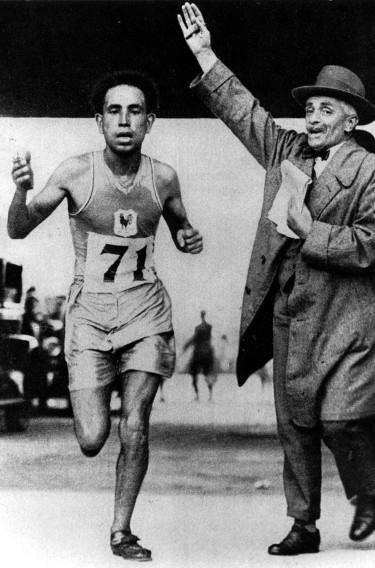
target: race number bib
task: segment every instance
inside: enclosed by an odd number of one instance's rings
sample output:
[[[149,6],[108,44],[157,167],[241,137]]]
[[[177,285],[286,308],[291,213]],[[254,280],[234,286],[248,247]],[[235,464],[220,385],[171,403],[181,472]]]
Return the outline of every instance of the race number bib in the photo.
[[[94,292],[107,292],[125,290],[139,285],[145,282],[153,282],[157,279],[153,259],[154,237],[140,238],[127,238],[115,237],[89,232],[88,237],[86,261],[84,279],[84,290]]]

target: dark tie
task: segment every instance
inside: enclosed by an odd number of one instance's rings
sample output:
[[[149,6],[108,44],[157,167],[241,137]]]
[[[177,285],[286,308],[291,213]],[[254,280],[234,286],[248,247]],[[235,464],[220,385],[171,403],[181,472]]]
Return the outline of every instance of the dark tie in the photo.
[[[330,150],[328,150],[316,151],[311,148],[307,146],[303,148],[301,155],[303,159],[315,158],[313,159],[315,159],[319,157],[323,160],[321,161],[325,161],[329,158],[330,152]]]

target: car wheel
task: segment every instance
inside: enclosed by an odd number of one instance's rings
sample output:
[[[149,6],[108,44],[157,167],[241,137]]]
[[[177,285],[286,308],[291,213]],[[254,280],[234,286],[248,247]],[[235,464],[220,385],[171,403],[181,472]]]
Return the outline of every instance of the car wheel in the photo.
[[[21,404],[16,407],[10,407],[6,409],[5,414],[5,424],[7,432],[22,432],[26,431],[29,425],[30,421],[30,417],[28,408],[26,404]]]

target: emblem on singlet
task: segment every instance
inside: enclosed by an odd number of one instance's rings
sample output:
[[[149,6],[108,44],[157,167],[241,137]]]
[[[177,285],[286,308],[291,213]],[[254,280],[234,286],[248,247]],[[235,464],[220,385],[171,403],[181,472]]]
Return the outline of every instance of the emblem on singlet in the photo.
[[[127,237],[134,236],[137,232],[137,213],[133,210],[117,210],[114,214],[114,233],[119,236],[123,237]]]

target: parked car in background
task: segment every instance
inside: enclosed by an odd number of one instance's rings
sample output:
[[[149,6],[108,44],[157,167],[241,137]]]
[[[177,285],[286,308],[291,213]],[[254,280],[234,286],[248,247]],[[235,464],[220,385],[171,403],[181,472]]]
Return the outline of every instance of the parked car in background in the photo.
[[[24,395],[23,382],[25,366],[30,348],[30,339],[20,335],[23,310],[21,303],[22,293],[22,266],[8,262],[4,259],[0,259],[0,431],[15,432],[25,431],[29,424],[29,405]]]

